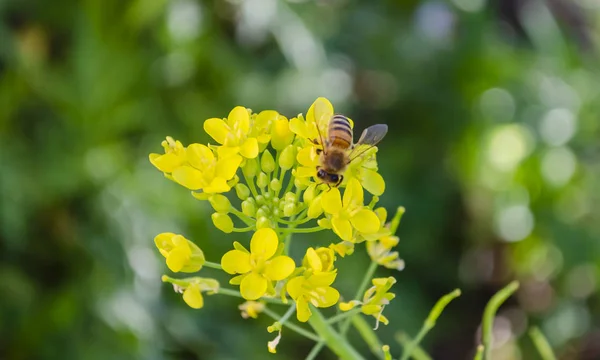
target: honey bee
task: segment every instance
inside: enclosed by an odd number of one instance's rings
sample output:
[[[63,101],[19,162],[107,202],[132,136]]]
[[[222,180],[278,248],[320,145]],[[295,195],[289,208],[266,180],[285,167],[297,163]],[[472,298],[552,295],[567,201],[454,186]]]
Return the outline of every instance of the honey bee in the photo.
[[[380,142],[384,137],[388,130],[388,126],[384,124],[378,124],[371,126],[364,130],[357,143],[353,143],[353,132],[348,118],[344,115],[336,114],[329,120],[327,137],[324,142],[319,130],[319,135],[321,138],[322,150],[317,150],[320,155],[320,166],[317,167],[317,177],[326,184],[337,187],[343,182],[343,174],[348,165],[359,156]],[[360,145],[369,145],[367,148],[355,154],[355,150]]]

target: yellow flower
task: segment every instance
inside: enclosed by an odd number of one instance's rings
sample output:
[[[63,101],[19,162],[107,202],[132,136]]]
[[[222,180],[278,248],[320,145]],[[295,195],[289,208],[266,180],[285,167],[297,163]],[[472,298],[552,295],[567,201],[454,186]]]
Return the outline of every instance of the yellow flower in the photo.
[[[224,255],[221,260],[221,264],[224,271],[230,274],[241,274],[229,280],[231,284],[240,285],[241,296],[247,300],[254,300],[258,299],[267,293],[273,294],[275,293],[272,282],[282,280],[288,277],[295,270],[295,263],[289,256],[275,256],[279,243],[276,232],[269,228],[263,228],[256,231],[252,237],[250,244],[250,253],[239,243],[234,243],[235,250],[231,250]]]
[[[274,149],[278,151],[282,150],[293,142],[295,135],[290,129],[289,122],[287,118],[283,116],[279,115],[272,123],[271,136],[271,144]]]
[[[316,307],[324,308],[333,306],[338,302],[340,295],[336,289],[330,286],[334,281],[337,275],[337,272],[324,272],[318,273],[310,271],[306,271],[303,275],[295,277],[289,280],[286,287],[288,293],[296,303],[297,319],[302,322],[306,322],[312,314],[309,307],[309,303]]]
[[[331,216],[331,223],[333,230],[342,240],[349,241],[353,241],[353,229],[355,229],[360,233],[368,234],[377,232],[380,227],[380,220],[374,212],[364,205],[363,190],[357,179],[351,179],[348,183],[344,191],[343,200],[338,188],[333,188],[323,194],[321,203],[324,211]]]
[[[362,301],[355,300],[345,303],[343,302],[338,305],[341,311],[348,311],[361,304],[361,312],[367,315],[372,315],[377,321],[378,325],[380,321],[386,325],[390,322],[382,313],[385,306],[389,304],[391,300],[395,297],[395,294],[388,292],[392,285],[396,283],[396,279],[392,277],[386,278],[376,278],[372,280],[373,286],[366,291]]]
[[[309,246],[303,261],[303,266],[308,269],[312,269],[316,273],[333,271],[334,269],[335,254],[333,250],[328,248],[322,247],[316,249],[316,250]]]
[[[353,254],[354,250],[354,243],[346,241],[342,241],[340,242],[335,244],[331,244],[330,243],[329,248],[336,252],[336,253],[342,257]]]
[[[198,309],[202,308],[204,304],[204,300],[202,292],[207,292],[207,294],[211,295],[218,292],[219,288],[219,284],[216,280],[208,278],[195,277],[183,279],[173,279],[163,274],[162,281],[172,283],[176,292],[183,294],[183,299],[190,308]]]
[[[154,153],[149,155],[150,162],[158,169],[167,175],[173,172],[177,168],[186,162],[185,149],[180,141],[176,141],[168,135],[165,140],[160,144],[164,147],[165,154],[162,155]]]
[[[220,156],[216,157],[212,150],[207,146],[200,144],[190,144],[186,150],[186,154],[187,164],[179,167],[174,170],[172,175],[175,181],[191,190],[202,190],[206,193],[220,193],[229,191],[232,187],[228,181],[233,178],[242,161],[242,157],[236,154],[234,154],[226,158]]]
[[[182,236],[169,232],[157,235],[154,240],[156,245],[160,252],[166,259],[166,263],[170,270],[174,272],[185,272],[190,273],[199,271],[202,267],[205,261],[204,255],[201,249],[196,245]]]
[[[265,306],[266,305],[262,302],[252,301],[247,301],[242,304],[238,306],[238,308],[241,312],[241,316],[245,319],[249,318],[253,318],[255,319],[257,318],[259,313],[260,313],[264,310]]]
[[[404,208],[400,207],[391,222],[382,227],[376,239],[372,241],[367,241],[366,246],[368,253],[372,260],[385,267],[390,269],[403,270],[405,265],[403,260],[399,258],[399,253],[391,250],[399,243],[399,238],[393,234],[397,228],[401,217],[404,212]],[[384,208],[379,208],[374,211],[378,216],[382,224],[386,222],[387,213]]]
[[[213,118],[209,119],[204,122],[204,129],[215,141],[221,145],[218,149],[218,154],[225,158],[239,153],[244,157],[249,159],[256,158],[259,152],[259,147],[257,137],[249,137],[250,131],[250,115],[248,109],[241,106],[236,106],[229,114],[227,119]]]
[[[346,182],[353,178],[358,179],[361,185],[370,193],[376,196],[381,196],[385,190],[385,182],[382,176],[378,172],[378,167],[376,159],[377,147],[371,147],[371,149],[365,151],[365,148],[369,145],[360,145],[351,151],[350,155],[352,158],[353,154],[360,154],[358,158],[350,162],[344,174],[344,181]]]

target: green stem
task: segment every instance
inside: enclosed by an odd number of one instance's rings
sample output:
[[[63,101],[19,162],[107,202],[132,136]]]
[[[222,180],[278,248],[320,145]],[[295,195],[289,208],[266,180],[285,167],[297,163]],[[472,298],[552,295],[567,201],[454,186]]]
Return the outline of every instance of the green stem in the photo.
[[[498,309],[506,300],[509,297],[518,289],[519,285],[518,281],[513,281],[494,295],[487,304],[484,313],[482,323],[482,343],[484,350],[483,359],[487,360],[491,359],[493,336],[493,322]]]
[[[282,324],[282,325],[299,334],[307,338],[316,342],[320,341],[319,340],[318,336],[292,323],[284,323],[286,324]],[[276,321],[279,321],[282,317],[276,313],[265,307],[263,311],[265,314],[272,318]]]
[[[376,262],[372,261],[362,280],[360,285],[353,299],[360,299],[363,295],[366,290],[368,285],[370,281],[373,277],[378,265]],[[351,318],[348,318],[342,325],[340,332],[342,335],[346,334],[350,327],[351,322]]]
[[[246,224],[246,225],[251,226],[253,225],[255,221],[251,218],[244,214],[244,213],[233,207],[230,208],[230,213],[231,213],[237,216],[240,220]]]
[[[311,350],[309,354],[307,356],[305,360],[314,360],[319,353],[322,349],[324,347],[325,343],[323,340],[320,340]]]
[[[455,290],[441,297],[436,303],[430,312],[422,327],[417,335],[412,342],[411,342],[405,347],[402,355],[401,360],[408,360],[416,346],[421,342],[424,337],[435,325],[437,319],[448,304],[454,299],[458,297],[461,293],[459,289],[455,289]]]
[[[372,353],[378,358],[383,359],[384,355],[382,351],[382,347],[383,345],[378,338],[375,332],[365,319],[364,317],[360,316],[355,316],[351,318],[352,324],[369,347]]]
[[[318,227],[306,228],[294,228],[290,231],[293,233],[312,233],[320,231],[325,230],[325,229],[319,226]]]
[[[539,328],[534,326],[529,331],[529,335],[531,338],[540,355],[543,360],[556,360],[556,357],[549,343],[544,335]]]
[[[246,232],[254,230],[254,226],[248,226],[250,227],[240,228],[235,228],[235,226],[232,230],[232,232]]]
[[[244,299],[243,298],[239,291],[234,290],[232,289],[220,288],[217,292],[218,294],[231,296]],[[285,304],[284,302],[277,298],[272,298],[263,297],[263,298],[259,299],[268,303],[283,305]]]
[[[326,344],[340,359],[345,360],[363,359],[363,357],[338,333],[329,325],[327,324],[326,320],[317,308],[309,304],[312,314],[309,319],[309,323],[318,335]]]
[[[203,265],[204,266],[210,268],[219,269],[217,270],[222,270],[222,266],[218,263],[211,262],[207,261],[205,261]]]
[[[328,324],[333,324],[340,321],[353,316],[358,313],[362,311],[360,307],[353,309],[349,311],[340,313],[326,320]]]
[[[432,360],[432,358],[416,343],[411,354],[410,354],[413,359],[418,360]],[[414,341],[405,333],[399,333],[395,335],[395,339],[401,344],[403,348],[405,348]]]
[[[483,360],[484,346],[482,345],[478,345],[477,350],[475,355],[474,360]]]
[[[249,181],[251,180],[245,173],[242,168],[242,173],[247,184],[254,198],[257,198],[258,194],[254,181]]]
[[[291,176],[289,180],[285,190],[283,194],[284,195],[292,190],[292,189],[294,185],[294,176]]]

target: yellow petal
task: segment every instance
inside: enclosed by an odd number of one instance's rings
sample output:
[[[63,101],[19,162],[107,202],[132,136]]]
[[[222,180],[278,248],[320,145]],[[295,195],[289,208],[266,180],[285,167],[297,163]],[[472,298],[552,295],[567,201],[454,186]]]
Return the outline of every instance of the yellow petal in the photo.
[[[267,290],[267,279],[260,275],[255,273],[249,273],[242,281],[240,285],[240,292],[243,298],[247,300],[254,300],[258,299],[264,295]]]
[[[320,294],[320,296],[317,300],[318,306],[324,308],[329,307],[335,305],[338,301],[340,297],[339,291],[334,288],[330,287],[326,287],[325,289],[325,293],[324,294]]]
[[[362,187],[359,181],[355,178],[351,178],[348,182],[344,191],[343,204],[344,208],[346,208],[353,204],[362,206],[364,201],[364,196]]]
[[[353,215],[350,220],[353,227],[362,233],[373,233],[377,232],[380,228],[381,224],[379,219],[376,214],[372,211],[365,208],[360,210]]]
[[[202,173],[198,170],[186,165],[187,166],[181,166],[174,170],[172,175],[174,180],[181,185],[191,190],[198,190],[202,188],[204,184],[202,177]]]
[[[241,156],[236,154],[229,157],[220,159],[217,162],[216,170],[215,175],[226,180],[230,179],[234,176],[240,165],[243,159]]]
[[[323,97],[318,97],[315,101],[311,106],[307,112],[306,118],[307,122],[317,122],[318,125],[322,125],[322,123],[327,124],[333,114],[334,110],[332,105],[329,100]]]
[[[340,212],[342,208],[342,202],[340,193],[338,188],[333,188],[328,191],[322,194],[322,201],[321,201],[324,211],[330,214],[336,214]]]
[[[373,170],[369,169],[363,169],[362,184],[365,189],[370,193],[376,196],[379,196],[383,194],[385,190],[385,182],[382,176],[377,172]]]
[[[170,270],[174,272],[179,272],[187,263],[190,260],[191,252],[188,248],[180,246],[175,248],[169,252],[166,258],[166,263]]]
[[[228,115],[228,123],[231,127],[235,127],[236,129],[241,131],[242,134],[247,134],[249,131],[249,120],[250,122],[248,110],[244,107],[240,106],[236,106]]]
[[[308,138],[309,134],[307,129],[306,122],[298,118],[292,118],[289,123],[290,130],[294,133],[303,138]]]
[[[364,305],[361,310],[362,310],[363,313],[367,315],[372,315],[380,312],[381,310],[381,306],[379,305]]]
[[[322,203],[322,196],[318,196],[310,203],[309,208],[307,214],[308,217],[313,219],[318,217],[322,214],[323,210]]]
[[[316,153],[314,146],[309,146],[302,148],[298,153],[296,157],[297,161],[303,166],[316,168],[319,164],[319,158]]]
[[[304,178],[315,177],[316,175],[316,167],[305,167],[301,166],[296,169],[295,176],[297,178]]]
[[[304,297],[301,297],[297,299],[296,304],[297,317],[298,321],[303,322],[309,321],[308,320],[312,314],[309,307],[307,302]]]
[[[197,169],[201,170],[206,166],[203,164],[212,163],[214,160],[214,155],[211,149],[204,145],[200,144],[190,144],[187,148],[186,152],[186,156],[187,160],[191,165]]]
[[[190,284],[185,290],[183,294],[183,299],[190,308],[199,309],[203,307],[204,303],[203,297],[201,293],[199,284]]]
[[[218,147],[217,151],[219,159],[225,159],[233,156],[239,153],[240,151],[240,147],[238,146],[227,146],[223,145],[223,146]]]
[[[349,302],[340,302],[339,305],[339,309],[342,311],[348,311],[352,309],[358,305],[360,305],[360,302],[356,300],[353,300]]]
[[[264,275],[269,279],[275,281],[283,280],[284,279],[291,275],[295,268],[295,264],[292,258],[285,256],[277,256],[270,261],[267,265],[265,269]]]
[[[159,234],[154,238],[155,245],[156,245],[158,249],[163,250],[170,251],[174,246],[172,240],[172,238],[177,235],[176,234],[168,232],[163,233]]]
[[[230,274],[244,274],[248,272],[252,269],[250,261],[250,254],[237,250],[231,250],[224,254],[221,260],[221,265],[224,271]]]
[[[302,294],[303,290],[303,286],[305,282],[305,278],[302,276],[298,276],[289,280],[286,285],[286,289],[290,296],[295,300]]]
[[[342,240],[351,241],[352,239],[353,230],[350,221],[343,219],[339,217],[334,217],[331,221],[333,230]]]
[[[318,272],[322,271],[322,263],[320,258],[316,251],[311,247],[309,247],[306,253],[305,258],[308,264],[314,271]]]
[[[170,173],[178,167],[183,163],[182,157],[177,155],[174,153],[168,153],[163,155],[155,154],[150,154],[149,157],[151,163],[158,169],[163,172]]]
[[[203,190],[207,193],[219,193],[228,192],[231,188],[225,179],[224,179],[220,177],[217,177],[213,179],[209,185],[205,186]]]
[[[273,229],[269,228],[262,228],[257,230],[252,237],[250,244],[250,249],[252,256],[260,257],[266,260],[271,258],[275,253],[277,249],[278,245],[278,238],[276,233]]]
[[[226,137],[229,132],[225,122],[221,119],[217,118],[212,118],[205,121],[203,126],[206,133],[212,137],[217,143],[222,144],[225,142]]]
[[[241,146],[239,152],[240,150],[240,154],[246,158],[251,159],[256,158],[258,155],[259,149],[258,142],[256,138],[248,138]]]
[[[272,127],[272,139],[271,144],[273,148],[279,151],[285,148],[287,145],[291,144],[294,138],[294,133],[290,129],[289,122],[285,117],[281,117],[273,122]]]
[[[386,222],[387,216],[387,210],[383,207],[379,207],[373,210],[379,219],[381,224],[383,224]]]
[[[311,287],[322,287],[331,285],[335,280],[337,275],[337,273],[333,271],[329,271],[331,272],[326,272],[316,273],[310,276],[308,282]]]

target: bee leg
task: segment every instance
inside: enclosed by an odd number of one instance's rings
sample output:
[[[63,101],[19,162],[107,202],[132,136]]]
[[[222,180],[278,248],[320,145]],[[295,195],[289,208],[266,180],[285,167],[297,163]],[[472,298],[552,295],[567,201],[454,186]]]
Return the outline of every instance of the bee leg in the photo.
[[[321,149],[316,149],[316,154],[319,155],[321,154],[323,150]]]
[[[345,176],[341,175],[340,174],[338,182],[335,185],[335,187],[339,187],[341,184],[344,178],[344,177]]]

